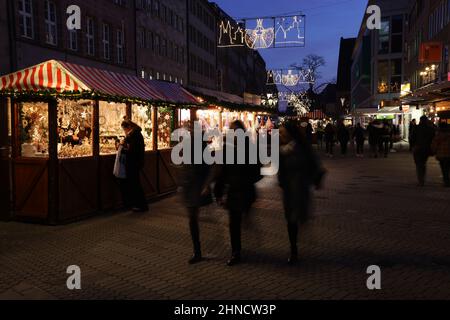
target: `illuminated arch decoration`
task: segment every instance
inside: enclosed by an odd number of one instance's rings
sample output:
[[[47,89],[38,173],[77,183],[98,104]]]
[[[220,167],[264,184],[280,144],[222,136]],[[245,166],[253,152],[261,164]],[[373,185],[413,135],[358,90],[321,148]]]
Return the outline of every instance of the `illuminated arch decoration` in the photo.
[[[264,19],[256,19],[256,27],[253,29],[246,29],[246,35],[245,39],[248,47],[255,50],[260,49],[266,49],[272,47],[274,43],[275,35],[274,28],[272,27],[264,28]]]
[[[218,48],[235,47],[242,47],[246,46],[255,50],[273,48],[300,47],[305,47],[306,16],[302,15],[288,16],[268,17],[243,19],[238,21],[231,19],[221,21],[218,26],[219,35],[218,36]]]
[[[283,85],[287,87],[291,87],[296,86],[300,84],[314,84],[315,80],[314,73],[310,70],[304,70],[286,69],[288,70],[281,69],[269,70],[267,73],[267,85]]]
[[[223,21],[219,24],[219,33],[218,46],[219,48],[234,47],[243,47],[246,45],[245,41],[246,33],[245,28],[242,27],[241,24],[229,20]]]
[[[296,86],[299,84],[300,78],[299,74],[294,72],[293,70],[288,70],[288,73],[283,75],[282,76],[282,84],[285,86],[289,87]]]
[[[287,16],[279,17],[275,18],[275,39],[276,47],[305,47],[305,30],[306,26],[305,21],[305,15],[297,15],[295,16]]]

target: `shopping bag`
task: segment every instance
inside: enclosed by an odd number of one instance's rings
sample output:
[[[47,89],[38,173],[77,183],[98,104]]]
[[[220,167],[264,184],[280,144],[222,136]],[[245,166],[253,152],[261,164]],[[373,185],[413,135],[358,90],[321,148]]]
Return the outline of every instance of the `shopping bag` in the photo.
[[[126,155],[123,151],[123,145],[119,146],[115,161],[114,167],[113,174],[116,178],[122,179],[126,179]]]

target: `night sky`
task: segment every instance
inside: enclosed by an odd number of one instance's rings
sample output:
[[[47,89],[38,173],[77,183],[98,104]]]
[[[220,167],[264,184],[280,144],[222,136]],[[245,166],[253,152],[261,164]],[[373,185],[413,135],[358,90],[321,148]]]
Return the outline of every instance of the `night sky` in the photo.
[[[328,82],[337,77],[337,66],[338,62],[340,37],[348,38],[357,36],[367,3],[367,0],[252,0],[210,0],[215,2],[234,18],[245,18],[262,17],[296,12],[301,10],[306,16],[306,46],[302,48],[288,48],[259,50],[267,63],[267,69],[288,68],[292,63],[301,62],[303,57],[311,53],[323,56],[327,64],[322,70],[322,78],[317,83]]]

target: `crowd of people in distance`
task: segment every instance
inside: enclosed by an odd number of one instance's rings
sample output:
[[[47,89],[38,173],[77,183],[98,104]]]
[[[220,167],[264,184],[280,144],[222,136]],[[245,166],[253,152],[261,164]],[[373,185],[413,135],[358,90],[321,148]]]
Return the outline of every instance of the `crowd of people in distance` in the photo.
[[[364,157],[365,151],[364,147],[367,140],[369,147],[370,157],[375,158],[383,157],[387,158],[391,152],[397,152],[394,148],[395,143],[401,141],[400,134],[400,127],[391,123],[387,120],[382,120],[374,119],[365,129],[359,122],[355,127],[351,126],[345,126],[342,120],[335,126],[330,122],[324,127],[320,124],[316,130],[317,142],[319,150],[323,148],[323,142],[325,141],[325,155],[333,159],[334,153],[334,146],[338,143],[340,147],[341,154],[345,156],[348,152],[348,146],[350,142],[354,142],[356,147],[356,156],[361,158]],[[430,156],[435,156],[441,167],[445,187],[449,187],[450,149],[450,130],[448,122],[441,122],[437,128],[426,116],[422,116],[418,125],[415,119],[411,121],[409,128],[409,137],[410,150],[413,154],[416,167],[418,182],[419,186],[425,186],[426,166],[427,162]]]

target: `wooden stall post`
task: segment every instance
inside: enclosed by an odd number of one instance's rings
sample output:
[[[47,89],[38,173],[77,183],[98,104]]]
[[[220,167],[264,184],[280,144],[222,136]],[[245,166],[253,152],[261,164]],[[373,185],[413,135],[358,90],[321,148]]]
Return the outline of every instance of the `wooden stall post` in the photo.
[[[158,119],[157,108],[153,106],[152,107],[152,113],[151,111],[152,119],[152,130],[153,134],[152,139],[152,149],[153,151],[157,151],[158,149]]]
[[[197,113],[197,108],[194,107],[190,109],[190,129],[193,133],[195,127],[194,124],[197,120],[198,122]]]
[[[11,219],[11,161],[9,153],[10,145],[9,147],[8,130],[8,101],[6,97],[0,97],[0,181],[3,181],[0,184],[0,203],[2,203],[3,210],[0,210],[0,220],[6,221]]]
[[[100,212],[101,208],[101,176],[100,172],[101,172],[100,149],[100,136],[99,113],[100,104],[98,99],[94,100],[93,115],[93,125],[92,123],[93,129],[92,135],[93,151],[93,155],[97,170],[96,169],[97,175],[95,178],[97,179],[97,208]]]
[[[48,219],[48,223],[55,226],[58,222],[59,208],[59,171],[58,152],[57,147],[58,143],[57,139],[58,135],[58,126],[57,122],[58,110],[58,103],[55,98],[51,98],[48,103],[48,110],[49,150],[49,175],[48,179],[49,183],[48,188],[48,196],[49,206]]]
[[[131,102],[127,102],[126,105],[126,118],[130,120],[132,119],[132,104]]]

